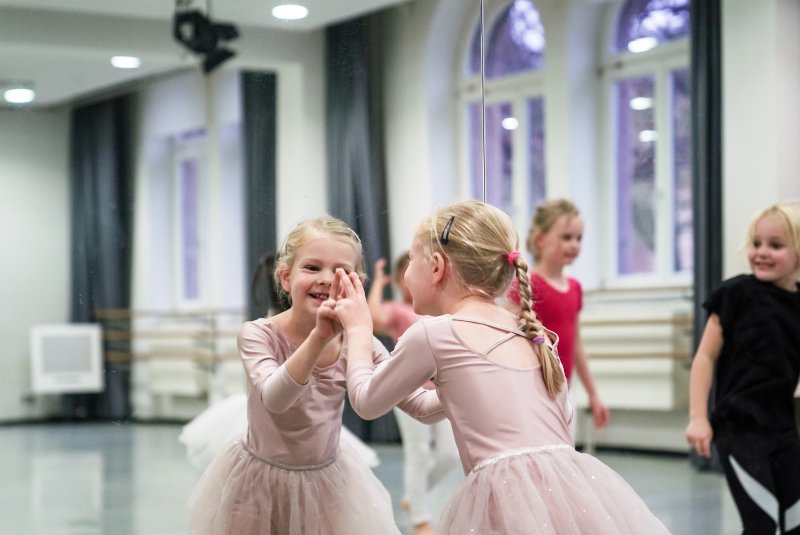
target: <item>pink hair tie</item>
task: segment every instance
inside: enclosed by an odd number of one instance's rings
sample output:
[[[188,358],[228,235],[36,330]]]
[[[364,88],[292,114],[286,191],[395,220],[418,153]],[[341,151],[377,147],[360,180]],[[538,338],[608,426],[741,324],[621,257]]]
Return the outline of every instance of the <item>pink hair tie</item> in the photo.
[[[512,250],[514,251],[509,252],[507,256],[507,260],[508,264],[513,264],[516,259],[520,256],[521,256],[521,252],[517,250]]]
[[[545,337],[540,335],[533,338],[533,342],[537,345],[541,345],[545,343]]]

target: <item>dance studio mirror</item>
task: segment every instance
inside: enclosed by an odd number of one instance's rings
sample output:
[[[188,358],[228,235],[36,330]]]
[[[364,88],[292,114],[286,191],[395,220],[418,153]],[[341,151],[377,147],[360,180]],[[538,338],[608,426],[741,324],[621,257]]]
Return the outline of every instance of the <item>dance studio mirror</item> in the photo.
[[[65,438],[55,426],[29,426],[19,438],[18,481],[31,511],[18,532],[45,532],[58,524],[92,533],[181,533],[182,509],[198,473],[186,469],[155,491],[159,458],[180,459],[179,426],[209,405],[242,389],[242,371],[235,352],[235,329],[259,309],[249,307],[250,278],[260,254],[277,246],[294,222],[329,211],[349,221],[366,243],[368,273],[379,256],[395,256],[408,246],[416,222],[437,206],[458,198],[484,198],[508,211],[524,241],[534,206],[545,197],[570,196],[582,209],[589,229],[606,226],[607,136],[604,107],[615,94],[643,106],[636,117],[619,108],[615,121],[634,120],[641,135],[629,149],[641,156],[637,169],[652,160],[654,83],[670,84],[675,106],[688,106],[688,22],[675,19],[684,35],[668,39],[650,62],[668,67],[652,76],[646,60],[610,52],[623,5],[644,10],[647,2],[608,0],[319,0],[309,3],[308,19],[277,21],[269,10],[279,3],[249,0],[115,1],[0,0],[0,85],[35,91],[33,103],[5,103],[0,110],[0,191],[4,198],[0,242],[9,259],[0,322],[6,332],[1,350],[7,367],[0,422],[114,422],[114,427],[86,425]],[[95,321],[107,329],[103,394],[55,386],[31,388],[38,370],[30,357],[33,326]],[[653,183],[631,180],[631,242],[644,260],[618,259],[625,270],[667,269],[674,292],[657,296],[685,312],[692,260],[674,254],[676,268],[662,266],[654,249],[673,239],[654,223]],[[238,38],[225,33],[213,52],[197,53],[173,34],[174,16],[194,9],[238,28]],[[600,253],[617,245],[598,233],[586,244],[574,271],[588,288],[602,287],[618,274]],[[355,430],[369,440],[397,440],[397,431],[390,419]],[[169,515],[137,508],[135,519],[125,518],[121,501],[168,502]],[[127,434],[128,427],[167,422],[173,433],[151,433],[153,425]],[[682,409],[660,407],[673,427]],[[604,393],[612,404],[627,395],[625,389]],[[677,120],[671,127],[678,143],[686,125]],[[62,479],[65,471],[77,482],[71,495]],[[234,56],[212,64],[220,49],[230,49]],[[630,420],[630,429],[649,423]],[[55,500],[54,487],[65,492]]]

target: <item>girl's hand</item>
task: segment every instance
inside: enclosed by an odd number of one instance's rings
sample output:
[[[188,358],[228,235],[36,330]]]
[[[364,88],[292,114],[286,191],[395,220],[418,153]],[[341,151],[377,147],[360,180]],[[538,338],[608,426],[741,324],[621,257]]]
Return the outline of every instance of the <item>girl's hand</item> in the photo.
[[[368,330],[372,335],[372,319],[363,286],[360,279],[356,273],[346,274],[341,268],[337,270],[334,286],[340,289],[339,293],[340,297],[335,301],[335,314],[338,320],[345,330],[361,329]]]
[[[690,421],[686,429],[685,434],[687,441],[697,452],[701,456],[711,458],[711,443],[713,436],[713,430],[707,418],[699,418]]]
[[[605,427],[609,424],[610,418],[610,413],[608,409],[598,397],[594,397],[589,400],[595,428],[600,429]]]
[[[385,267],[387,262],[384,258],[380,258],[375,262],[374,267],[374,279],[372,283],[373,285],[377,284],[381,289],[387,285],[391,283],[391,279],[385,272]]]
[[[342,325],[340,324],[335,312],[336,301],[332,296],[335,294],[331,293],[331,297],[324,301],[317,310],[315,331],[320,338],[325,342],[329,341],[342,331]]]

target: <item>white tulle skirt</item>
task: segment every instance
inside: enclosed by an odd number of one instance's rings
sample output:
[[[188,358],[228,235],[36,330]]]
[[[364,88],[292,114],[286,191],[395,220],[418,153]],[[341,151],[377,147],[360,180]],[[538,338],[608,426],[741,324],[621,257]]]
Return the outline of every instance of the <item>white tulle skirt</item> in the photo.
[[[205,469],[219,452],[232,443],[245,437],[247,429],[247,403],[245,394],[234,394],[212,405],[184,426],[178,440],[186,447],[187,458],[191,464],[201,470]],[[346,428],[342,427],[340,437],[340,445],[346,445],[357,453],[368,466],[374,467],[379,464],[379,459],[375,451]]]
[[[635,491],[613,470],[592,456],[578,452],[570,447],[554,446],[514,452],[493,458],[476,467],[451,498],[443,513],[440,532],[446,534],[462,534],[501,535],[531,533],[553,535],[580,535],[588,533],[614,535],[648,535],[668,533],[667,529],[652,513]]]
[[[267,463],[248,452],[242,443],[234,443],[216,457],[201,477],[190,498],[190,534],[283,535],[400,534],[395,524],[389,494],[365,463],[349,445],[343,444],[335,461],[324,466],[305,469],[289,469]]]

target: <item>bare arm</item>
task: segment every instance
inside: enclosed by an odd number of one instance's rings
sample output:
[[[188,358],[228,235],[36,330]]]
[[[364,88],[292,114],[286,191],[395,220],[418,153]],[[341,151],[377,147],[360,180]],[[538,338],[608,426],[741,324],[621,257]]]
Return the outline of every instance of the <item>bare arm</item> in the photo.
[[[712,313],[708,319],[691,368],[689,392],[690,396],[689,421],[685,434],[688,442],[701,456],[710,457],[711,453],[710,447],[713,436],[713,432],[708,417],[708,399],[714,372],[715,363],[721,351],[723,343],[723,333],[718,315]]]
[[[386,264],[386,260],[382,258],[375,262],[374,271],[374,277],[367,300],[370,313],[372,317],[373,327],[374,331],[381,334],[389,334],[389,330],[391,319],[390,315],[387,309],[383,306],[384,302],[383,297],[384,289],[390,282],[390,278],[385,274],[384,269]]]
[[[595,428],[599,429],[607,426],[610,420],[610,413],[599,396],[589,368],[588,361],[582,342],[578,325],[576,325],[575,338],[573,349],[574,367],[579,378],[588,395]]]

